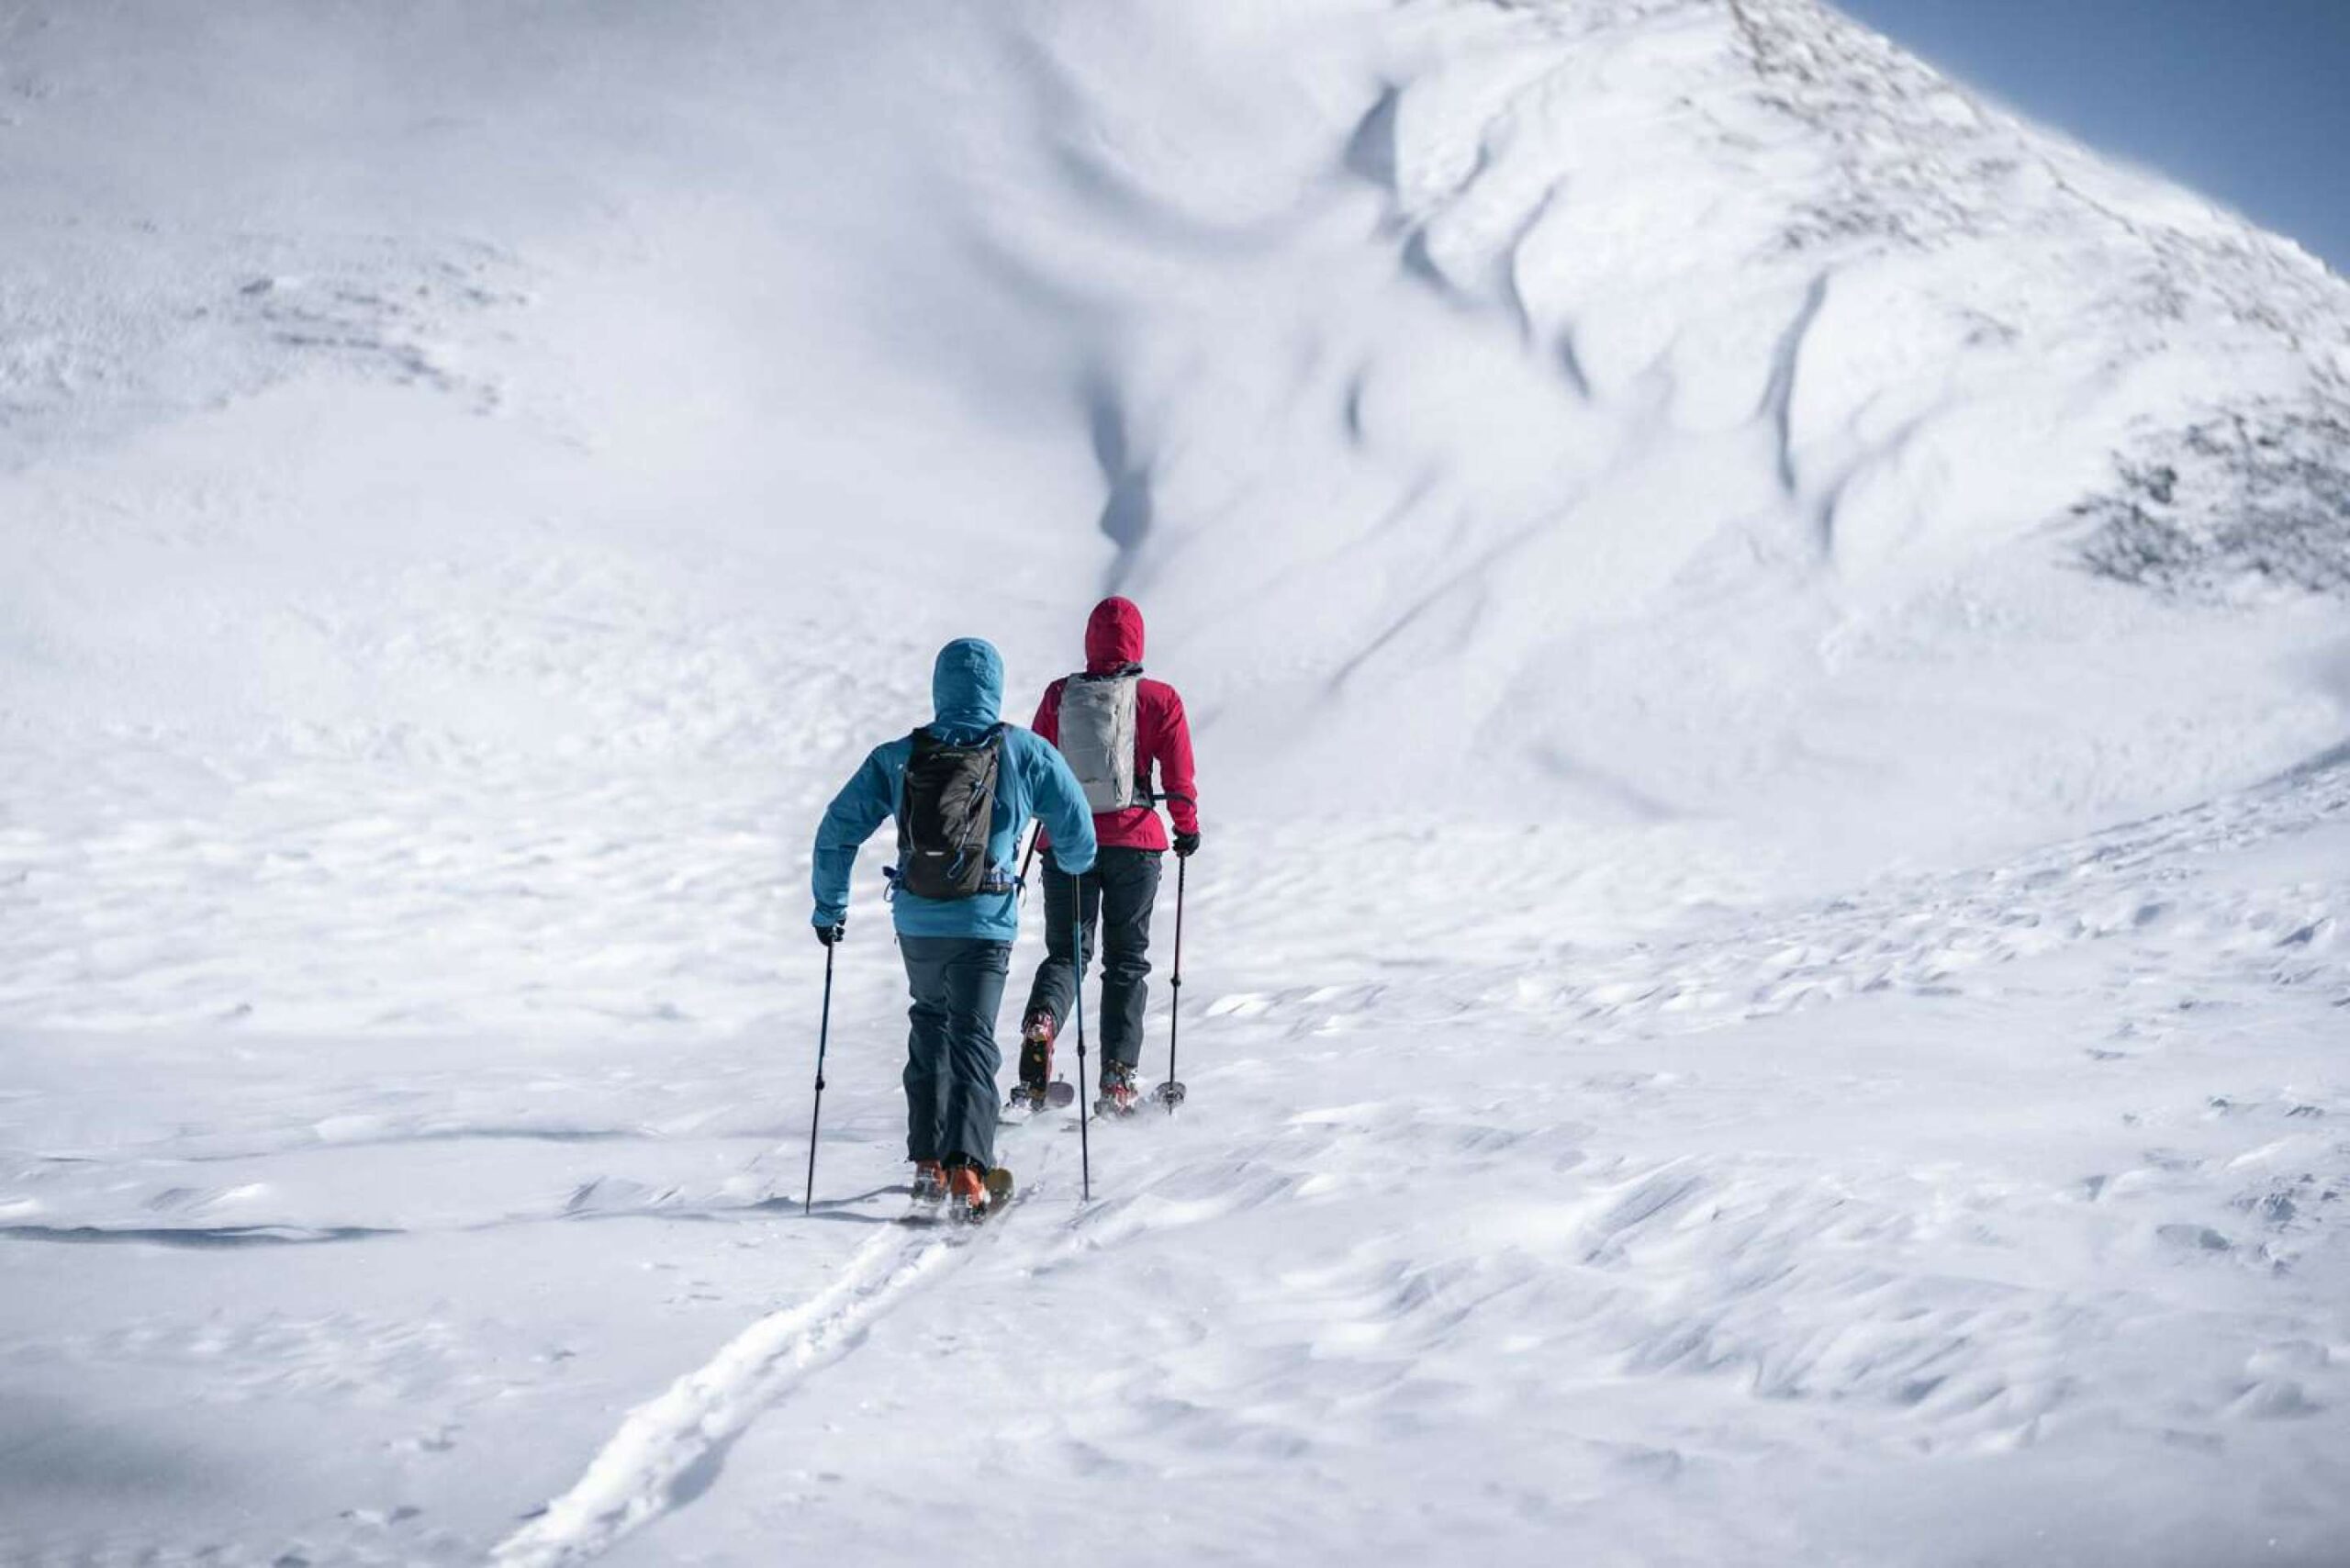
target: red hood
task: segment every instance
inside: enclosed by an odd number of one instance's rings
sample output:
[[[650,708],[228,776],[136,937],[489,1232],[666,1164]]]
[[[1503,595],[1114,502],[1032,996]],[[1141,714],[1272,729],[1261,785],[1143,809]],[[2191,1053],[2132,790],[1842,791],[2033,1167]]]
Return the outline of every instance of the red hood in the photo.
[[[1088,674],[1107,675],[1142,662],[1145,646],[1145,626],[1139,608],[1124,598],[1112,597],[1098,603],[1089,618],[1084,642]]]

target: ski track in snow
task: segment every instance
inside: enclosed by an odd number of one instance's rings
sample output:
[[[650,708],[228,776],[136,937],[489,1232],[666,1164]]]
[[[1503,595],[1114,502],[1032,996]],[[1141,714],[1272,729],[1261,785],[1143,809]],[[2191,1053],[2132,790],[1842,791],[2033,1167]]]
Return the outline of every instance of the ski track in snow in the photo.
[[[800,1381],[845,1353],[876,1317],[940,1271],[957,1253],[957,1242],[918,1232],[878,1237],[850,1260],[841,1278],[815,1298],[754,1323],[707,1364],[677,1381],[665,1394],[633,1410],[574,1486],[495,1550],[491,1560],[504,1568],[546,1568],[589,1560],[665,1512],[689,1503],[715,1482],[728,1449],[759,1414],[786,1396]]]
[[[849,1354],[881,1317],[956,1269],[997,1254],[1006,1231],[1026,1229],[1022,1214],[1042,1191],[1048,1208],[1056,1193],[1048,1175],[1058,1151],[1048,1141],[1023,1144],[1022,1190],[1016,1202],[980,1229],[960,1231],[930,1224],[879,1235],[845,1260],[836,1280],[804,1304],[773,1313],[743,1331],[705,1365],[679,1379],[665,1394],[632,1411],[574,1486],[496,1548],[491,1559],[502,1568],[555,1568],[599,1556],[621,1540],[697,1499],[716,1481],[728,1451],[762,1414],[788,1399],[808,1376]],[[1019,1142],[1014,1127],[1006,1127],[1005,1143]]]

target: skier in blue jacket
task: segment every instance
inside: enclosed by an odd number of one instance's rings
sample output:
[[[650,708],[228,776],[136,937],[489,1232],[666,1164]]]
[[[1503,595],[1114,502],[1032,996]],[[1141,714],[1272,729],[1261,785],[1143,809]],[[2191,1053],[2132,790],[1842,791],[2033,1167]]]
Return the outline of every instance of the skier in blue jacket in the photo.
[[[1097,848],[1091,814],[1080,784],[1057,748],[1029,731],[1000,721],[1004,668],[996,648],[982,639],[949,642],[937,655],[933,677],[934,719],[922,732],[877,746],[831,803],[818,828],[813,857],[813,928],[827,947],[845,935],[851,876],[859,846],[888,818],[900,818],[901,849],[908,846],[904,778],[920,739],[971,749],[996,743],[992,815],[979,891],[957,898],[923,897],[901,884],[893,895],[893,916],[912,998],[908,1061],[903,1075],[916,1199],[933,1203],[950,1196],[970,1215],[985,1211],[998,1111],[996,1021],[1019,920],[1014,865],[1021,835],[1032,816],[1044,819],[1058,871],[1074,878],[1092,868]]]

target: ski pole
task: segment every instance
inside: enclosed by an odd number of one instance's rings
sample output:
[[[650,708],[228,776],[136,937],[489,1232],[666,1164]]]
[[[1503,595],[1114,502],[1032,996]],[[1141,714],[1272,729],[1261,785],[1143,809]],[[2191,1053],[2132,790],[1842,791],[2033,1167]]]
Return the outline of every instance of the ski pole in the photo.
[[[821,1017],[819,1051],[814,1087],[814,1108],[811,1118],[806,1193],[803,1199],[803,1216],[812,1215],[812,1188],[816,1159],[818,1130],[821,1115],[821,1098],[825,1086],[823,1067],[828,1043],[830,999],[832,995],[835,951],[840,938],[837,931],[833,942],[826,944],[825,977]]]
[[[1087,1050],[1084,1023],[1083,993],[1086,980],[1085,923],[1081,906],[1081,890],[1072,882],[1072,935],[1076,944],[1072,954],[1077,971],[1073,1007],[1077,1031],[1077,1051],[1080,1069],[1079,1101],[1080,1111],[1080,1143],[1083,1201],[1090,1203],[1090,1123],[1086,1068]]]
[[[1182,939],[1185,877],[1189,857],[1178,857],[1178,888],[1173,971],[1170,979],[1169,1062],[1168,1080],[1161,1095],[1169,1116],[1185,1095],[1177,1075],[1177,1050],[1180,1029],[1180,1004],[1182,961]]]

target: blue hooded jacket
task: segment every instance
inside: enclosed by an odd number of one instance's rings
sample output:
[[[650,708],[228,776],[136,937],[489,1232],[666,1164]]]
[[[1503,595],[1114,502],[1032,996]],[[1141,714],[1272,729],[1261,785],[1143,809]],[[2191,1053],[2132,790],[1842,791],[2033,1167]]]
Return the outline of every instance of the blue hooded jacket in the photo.
[[[1073,876],[1091,868],[1097,850],[1091,814],[1077,779],[1057,748],[1024,728],[1002,726],[1003,765],[1000,771],[989,850],[991,866],[1013,877],[1021,833],[1032,816],[1042,817],[1049,833],[1055,864]],[[814,925],[821,927],[845,921],[856,850],[882,823],[895,815],[912,745],[910,735],[878,746],[832,801],[817,830],[813,860]],[[934,719],[926,728],[936,738],[963,745],[981,740],[998,725],[1003,681],[1002,663],[997,650],[983,639],[965,638],[946,644],[935,659],[933,680]],[[1018,934],[1017,890],[958,900],[931,900],[901,890],[893,900],[895,928],[904,935],[971,937],[1009,942]]]

